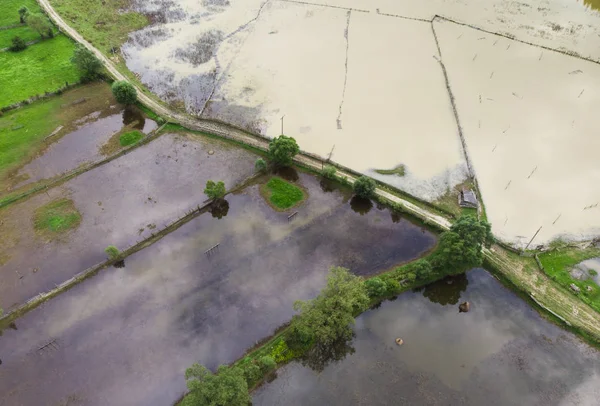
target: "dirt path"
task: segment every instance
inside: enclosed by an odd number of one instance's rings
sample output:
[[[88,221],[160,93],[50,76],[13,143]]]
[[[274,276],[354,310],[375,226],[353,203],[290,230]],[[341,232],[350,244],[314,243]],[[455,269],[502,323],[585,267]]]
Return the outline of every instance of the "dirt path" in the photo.
[[[577,327],[600,340],[600,314],[568,292],[559,287],[537,268],[524,266],[521,262],[512,258],[501,248],[497,246],[483,252],[487,258],[511,281],[522,288],[538,304],[567,323]],[[268,149],[268,139],[252,135],[226,125],[199,119],[178,113],[159,103],[148,96],[135,83],[139,101],[158,114],[189,129],[206,132],[242,143],[263,150]],[[75,30],[68,25],[51,6],[48,0],[37,0],[41,7],[64,33],[93,52],[104,64],[106,68],[116,80],[129,80],[120,73],[114,63],[88,42]],[[442,229],[448,229],[452,223],[446,218],[433,213],[386,191],[378,188],[377,195],[403,206],[405,210],[428,222],[436,224]],[[301,154],[296,157],[297,162],[310,168],[321,170],[323,162],[306,154]],[[347,178],[349,182],[353,183],[355,175],[338,170],[338,174]]]

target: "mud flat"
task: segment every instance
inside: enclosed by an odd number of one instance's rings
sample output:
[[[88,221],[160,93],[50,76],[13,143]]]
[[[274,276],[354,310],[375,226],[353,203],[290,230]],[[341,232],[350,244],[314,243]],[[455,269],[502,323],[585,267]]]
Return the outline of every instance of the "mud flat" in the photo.
[[[245,150],[214,140],[192,136],[166,134],[114,161],[81,175],[67,183],[0,211],[3,244],[0,248],[0,257],[3,261],[0,267],[0,306],[7,310],[39,293],[50,289],[79,272],[106,259],[104,250],[109,244],[124,249],[154,233],[199,205],[206,199],[203,190],[207,179],[222,180],[230,187],[253,174],[255,156]],[[72,199],[77,210],[81,213],[82,221],[78,228],[53,241],[46,241],[34,232],[32,216],[37,208],[56,199],[64,197]]]
[[[488,216],[494,228],[494,233],[504,239],[524,245],[531,239],[538,228],[543,227],[533,243],[543,243],[560,236],[575,239],[585,239],[600,234],[600,181],[600,167],[597,163],[600,140],[597,136],[600,128],[595,112],[600,96],[597,90],[600,85],[600,66],[572,57],[489,35],[447,22],[435,22],[435,29],[438,34],[444,62],[447,69],[469,151],[485,202]]]
[[[297,208],[298,214],[289,222],[286,214],[273,211],[260,196],[258,184],[228,197],[228,209],[218,213],[205,213],[149,247],[126,259],[125,268],[105,270],[16,321],[18,330],[6,329],[0,340],[0,404],[31,404],[42,396],[51,405],[70,398],[87,405],[170,405],[185,391],[184,370],[196,360],[211,367],[235,360],[257,341],[269,335],[293,315],[292,304],[295,300],[313,297],[323,287],[329,265],[349,266],[356,274],[369,275],[421,255],[435,244],[436,238],[433,234],[383,209],[351,200],[346,192],[335,190],[315,177],[300,173],[297,182],[308,191],[309,198]],[[217,244],[218,248],[208,255],[204,252]],[[51,341],[46,349],[37,350]]]
[[[468,405],[492,404],[497,405],[543,405],[593,405],[600,395],[600,353],[579,341],[576,337],[547,322],[514,294],[500,285],[494,278],[481,269],[428,286],[422,291],[402,294],[394,301],[389,301],[357,318],[353,345],[355,352],[350,352],[339,362],[332,362],[319,373],[295,362],[278,371],[277,379],[257,390],[253,399],[253,405],[339,405],[358,404],[381,405],[387,404]],[[472,308],[468,313],[458,313],[458,303],[469,300]],[[400,347],[394,343],[395,337],[402,337],[404,345]]]

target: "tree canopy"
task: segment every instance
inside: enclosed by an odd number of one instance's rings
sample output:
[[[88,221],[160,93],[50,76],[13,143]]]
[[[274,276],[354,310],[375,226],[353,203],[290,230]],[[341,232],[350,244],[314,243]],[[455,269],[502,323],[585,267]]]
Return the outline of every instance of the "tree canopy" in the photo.
[[[75,49],[71,60],[77,67],[82,73],[82,79],[85,81],[90,81],[98,78],[102,69],[102,62],[97,58],[95,54],[83,46],[79,45]]]
[[[124,104],[134,104],[137,100],[137,92],[134,86],[130,83],[126,81],[115,81],[112,86],[112,91],[115,98],[119,103]]]
[[[300,312],[292,319],[292,327],[297,338],[302,341],[314,341],[321,344],[329,345],[341,339],[346,339],[352,336],[352,326],[354,322],[354,316],[368,307],[369,301],[367,290],[362,278],[351,274],[347,269],[340,267],[332,267],[329,272],[327,285],[315,299],[304,301],[298,301],[294,303],[294,309]]]
[[[243,372],[240,368],[234,367],[228,367],[224,365],[219,366],[216,374],[214,374],[205,367],[196,363],[186,370],[185,376],[187,381],[187,386],[190,392],[182,402],[182,406],[248,406],[251,400],[248,391],[248,386]]]
[[[47,37],[52,37],[54,34],[52,30],[52,26],[48,19],[44,15],[37,13],[27,14],[25,20],[27,24],[31,29],[35,31],[43,38]]]
[[[353,189],[355,194],[360,197],[364,198],[368,198],[372,197],[374,193],[376,188],[376,184],[374,180],[370,178],[365,176],[361,176],[360,178],[356,179],[353,185]]]
[[[20,23],[23,24],[26,22],[26,19],[29,14],[29,9],[25,6],[21,6],[18,11],[20,19]]]
[[[299,152],[299,147],[294,138],[281,135],[278,137],[273,139],[269,144],[268,156],[274,165],[279,166],[291,166],[293,159]]]
[[[225,196],[226,192],[225,186],[224,182],[220,181],[215,183],[214,181],[210,180],[206,182],[206,186],[204,190],[204,194],[210,199],[214,200],[221,199]]]

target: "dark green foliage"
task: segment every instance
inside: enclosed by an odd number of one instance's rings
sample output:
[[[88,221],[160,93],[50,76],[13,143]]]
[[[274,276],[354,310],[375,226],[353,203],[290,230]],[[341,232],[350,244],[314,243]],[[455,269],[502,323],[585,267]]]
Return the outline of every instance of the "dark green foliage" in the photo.
[[[329,345],[341,339],[346,339],[352,336],[352,326],[354,322],[354,316],[367,308],[369,301],[367,289],[361,278],[350,273],[347,269],[340,267],[332,267],[329,272],[327,285],[315,299],[306,301],[298,301],[294,303],[294,309],[300,312],[292,319],[292,329],[296,340],[300,342],[307,342],[312,341],[324,345]]]
[[[275,369],[276,365],[276,361],[270,356],[264,356],[259,359],[259,365],[261,369],[262,372],[265,373],[269,372]]]
[[[206,182],[206,187],[204,190],[204,194],[210,199],[214,200],[221,199],[225,196],[226,192],[225,186],[224,182],[220,181],[215,183],[214,181],[210,180]]]
[[[130,83],[126,81],[115,81],[112,86],[112,91],[115,98],[119,103],[124,104],[134,104],[137,100],[137,92],[134,86]]]
[[[105,253],[108,255],[109,259],[115,259],[119,257],[120,253],[120,252],[116,247],[111,245],[112,246],[108,246],[105,250]]]
[[[433,273],[433,269],[431,264],[428,260],[424,259],[420,259],[409,264],[405,267],[408,272],[413,272],[418,280],[422,280],[427,278]]]
[[[255,168],[256,172],[265,172],[267,168],[267,164],[266,163],[262,158],[258,158],[255,162]]]
[[[185,406],[248,406],[251,400],[248,391],[248,387],[244,373],[240,368],[220,365],[215,375],[205,367],[196,363],[186,370],[185,377],[187,382],[187,386],[190,391],[189,395],[185,397],[181,404]]]
[[[27,47],[27,42],[19,36],[15,36],[12,40],[12,44],[10,48],[9,47],[9,51],[14,52],[18,52],[26,49]]]
[[[293,162],[293,157],[299,153],[299,147],[294,138],[281,135],[278,137],[273,139],[269,144],[268,156],[275,166],[290,166]]]
[[[374,193],[376,188],[376,184],[374,180],[365,176],[361,176],[360,178],[356,179],[353,185],[353,189],[355,194],[360,197],[364,198],[368,198],[372,197]]]
[[[470,216],[461,216],[451,227],[449,231],[443,232],[440,238],[439,246],[432,260],[433,267],[437,270],[442,270],[446,273],[460,272],[473,267],[481,266],[483,262],[482,246],[489,246],[493,240],[490,224],[483,220],[479,220]]]
[[[74,51],[73,56],[71,59],[72,63],[74,63],[81,72],[82,80],[86,81],[90,81],[98,78],[99,77],[103,66],[101,62],[94,53],[83,46],[79,45]]]
[[[378,277],[374,277],[365,281],[365,285],[367,289],[368,293],[370,297],[380,297],[385,295],[387,291],[387,284],[382,279]]]
[[[322,171],[322,176],[328,179],[335,179],[337,170],[334,166],[328,165],[324,167],[324,168]]]
[[[135,144],[141,140],[144,136],[144,134],[139,131],[135,130],[122,134],[119,139],[119,142],[121,146],[129,146]]]
[[[26,18],[26,22],[28,26],[39,34],[42,39],[48,36],[53,37],[52,26],[49,21],[45,16],[41,14],[36,13],[34,14],[28,14]]]
[[[259,366],[253,363],[251,363],[245,366],[244,365],[243,371],[246,382],[248,386],[252,386],[254,383],[259,381],[263,376],[263,374]]]
[[[25,6],[21,6],[18,11],[20,19],[20,23],[23,24],[26,22],[27,17],[29,14],[29,9]]]

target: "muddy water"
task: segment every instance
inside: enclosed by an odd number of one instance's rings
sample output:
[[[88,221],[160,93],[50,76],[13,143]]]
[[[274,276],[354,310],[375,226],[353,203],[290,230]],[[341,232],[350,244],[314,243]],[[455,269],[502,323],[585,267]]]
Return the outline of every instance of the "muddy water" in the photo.
[[[600,353],[581,342],[572,335],[545,321],[523,301],[502,286],[484,270],[478,269],[453,280],[451,285],[444,281],[417,292],[403,294],[397,300],[383,303],[380,307],[363,314],[357,319],[353,349],[342,361],[330,364],[319,374],[297,363],[291,364],[278,371],[278,378],[254,393],[253,405],[348,405],[352,404],[389,405],[595,405],[600,395]],[[466,300],[472,304],[469,313],[458,313],[458,303]],[[405,341],[401,348],[393,342],[397,336]]]
[[[126,128],[131,130],[136,129],[146,134],[158,127],[156,122],[145,117],[143,113],[137,108],[132,106],[127,108],[114,104],[76,120],[70,127],[75,127],[75,130],[63,135],[66,130],[59,130],[55,135],[59,140],[53,144],[40,156],[22,168],[16,176],[28,179],[15,186],[16,188],[39,180],[55,176],[76,168],[85,163],[101,159],[100,149],[114,134]]]
[[[42,396],[49,405],[72,396],[87,405],[168,405],[185,391],[184,369],[197,361],[212,367],[233,361],[256,342],[290,319],[294,300],[313,297],[324,285],[328,266],[337,265],[349,267],[357,274],[369,275],[420,255],[435,243],[435,236],[404,219],[372,205],[351,204],[348,194],[333,189],[312,176],[299,173],[298,182],[308,190],[309,199],[294,210],[299,212],[290,223],[287,219],[288,213],[276,213],[263,201],[257,184],[227,198],[228,207],[219,213],[206,213],[125,261],[125,268],[106,270],[18,320],[18,330],[5,330],[0,340],[0,404],[31,404]],[[37,352],[37,348],[55,339],[57,348]],[[218,248],[208,255],[203,252],[217,244]]]
[[[7,260],[0,268],[0,306],[6,310],[41,292],[48,290],[79,272],[106,259],[104,250],[109,244],[124,249],[147,237],[206,200],[203,192],[207,179],[222,180],[230,187],[253,174],[255,156],[245,150],[232,148],[229,144],[196,136],[166,134],[153,141],[107,164],[81,175],[58,187],[0,211],[1,230],[3,243],[0,247],[0,258]],[[57,240],[48,242],[35,235],[32,218],[35,209],[59,197],[71,198],[82,216],[80,227]]]

